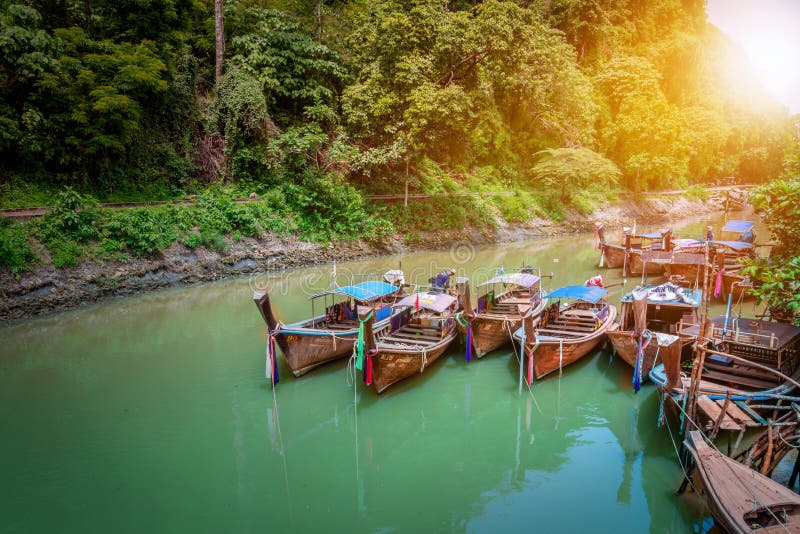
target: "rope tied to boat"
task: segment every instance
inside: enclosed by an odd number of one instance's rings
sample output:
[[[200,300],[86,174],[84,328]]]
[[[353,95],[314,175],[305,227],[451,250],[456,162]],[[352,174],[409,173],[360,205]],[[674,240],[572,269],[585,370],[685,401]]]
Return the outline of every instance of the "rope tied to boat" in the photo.
[[[423,348],[422,351],[421,365],[420,374],[422,374],[427,364],[427,349]]]
[[[281,327],[281,323],[278,323],[275,329],[271,331],[267,328],[267,337],[268,335],[266,350],[265,375],[266,379],[271,381],[273,388],[279,381],[279,375],[275,347],[275,338],[280,333]]]

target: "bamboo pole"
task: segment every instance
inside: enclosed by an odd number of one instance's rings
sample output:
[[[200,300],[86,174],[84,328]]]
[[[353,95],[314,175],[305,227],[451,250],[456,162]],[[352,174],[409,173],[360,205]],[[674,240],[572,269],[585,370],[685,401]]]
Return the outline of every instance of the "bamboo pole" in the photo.
[[[708,290],[709,266],[709,251],[707,246],[704,253],[704,261],[703,294],[701,305],[701,318],[698,335],[695,346],[695,360],[693,365],[690,385],[689,396],[687,403],[687,413],[690,420],[696,420],[696,399],[702,372],[705,356],[704,345],[707,328],[708,314],[708,303],[709,299]],[[689,425],[686,425],[684,439],[688,438]]]

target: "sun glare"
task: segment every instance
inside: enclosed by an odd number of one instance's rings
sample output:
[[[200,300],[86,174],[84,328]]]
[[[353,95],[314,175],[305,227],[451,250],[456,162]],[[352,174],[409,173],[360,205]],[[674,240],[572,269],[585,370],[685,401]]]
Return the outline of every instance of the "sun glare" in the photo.
[[[796,56],[800,50],[800,34],[796,27],[800,20],[800,0],[708,0],[709,21],[718,27],[739,45],[746,54],[753,69],[747,67],[747,61],[739,65],[730,64],[729,67],[740,82],[750,86],[753,81],[759,82],[776,100],[789,107],[792,113],[800,113],[800,59]],[[747,80],[754,74],[758,76],[758,80]]]

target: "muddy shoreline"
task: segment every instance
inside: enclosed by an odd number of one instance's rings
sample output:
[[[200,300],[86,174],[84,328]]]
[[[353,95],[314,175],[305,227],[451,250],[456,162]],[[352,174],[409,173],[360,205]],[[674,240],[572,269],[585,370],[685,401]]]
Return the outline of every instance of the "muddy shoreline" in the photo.
[[[642,224],[661,224],[680,218],[718,212],[722,209],[723,199],[713,197],[704,202],[690,201],[679,196],[665,199],[647,199],[639,202],[623,201],[596,211],[589,216],[569,212],[563,221],[533,219],[520,224],[502,224],[497,227],[473,228],[434,232],[421,232],[419,240],[407,245],[399,234],[385,243],[370,243],[365,241],[341,242],[326,245],[270,236],[258,239],[247,238],[231,243],[228,252],[221,254],[203,248],[191,249],[178,243],[155,257],[124,262],[102,262],[86,261],[73,268],[57,269],[50,264],[37,265],[33,270],[17,276],[7,271],[0,271],[0,322],[5,323],[64,310],[120,296],[164,288],[189,285],[252,273],[273,272],[340,261],[347,261],[426,250],[442,250],[457,244],[478,245],[519,241],[593,231],[595,221],[602,221],[608,231],[620,228],[635,219]]]

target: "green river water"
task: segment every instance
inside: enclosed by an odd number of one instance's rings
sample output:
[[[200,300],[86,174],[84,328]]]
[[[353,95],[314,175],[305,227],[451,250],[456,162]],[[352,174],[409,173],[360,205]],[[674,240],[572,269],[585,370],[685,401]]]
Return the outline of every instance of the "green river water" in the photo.
[[[271,275],[255,276],[113,300],[98,305],[0,327],[0,532],[501,532],[515,530],[546,532],[698,532],[709,512],[695,495],[674,496],[682,475],[667,428],[657,428],[658,396],[649,382],[634,395],[631,369],[602,350],[518,393],[518,369],[511,346],[468,364],[461,344],[421,375],[398,384],[381,396],[349,381],[345,359],[295,379],[281,360],[280,382],[274,392],[264,377],[265,327],[252,299],[252,287],[268,284],[278,317],[286,323],[307,317],[311,311],[305,296],[328,285],[331,265]],[[561,238],[405,255],[401,265],[410,281],[421,282],[450,264],[476,281],[501,265],[509,269],[525,262],[555,273],[545,288],[581,282],[598,272],[590,233]],[[398,267],[399,256],[337,265],[337,280],[346,284],[348,272],[381,272]],[[705,220],[675,228],[678,235],[702,235]],[[619,271],[602,271],[610,284],[619,280]],[[618,302],[622,287],[611,289],[611,303]],[[753,304],[745,304],[743,313],[753,315]]]

